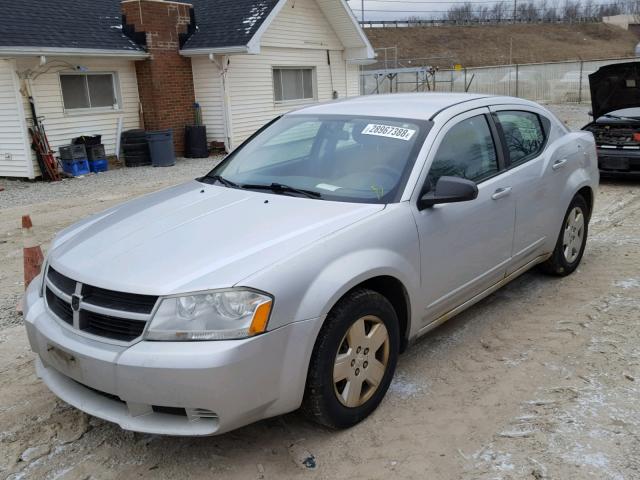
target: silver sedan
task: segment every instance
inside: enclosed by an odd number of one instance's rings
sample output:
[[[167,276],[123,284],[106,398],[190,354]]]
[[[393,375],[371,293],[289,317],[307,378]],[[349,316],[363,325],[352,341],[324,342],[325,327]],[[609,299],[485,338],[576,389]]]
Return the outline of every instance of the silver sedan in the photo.
[[[202,178],[143,197],[99,213],[61,232],[53,241],[44,273],[26,292],[25,322],[38,374],[57,396],[82,410],[131,430],[176,435],[212,435],[302,407],[313,420],[338,429],[352,426],[372,413],[382,400],[393,377],[399,353],[419,337],[536,265],[549,274],[564,276],[576,270],[583,255],[599,177],[593,135],[569,131],[550,112],[537,104],[515,98],[449,94],[417,94],[365,97],[308,107],[274,119]]]

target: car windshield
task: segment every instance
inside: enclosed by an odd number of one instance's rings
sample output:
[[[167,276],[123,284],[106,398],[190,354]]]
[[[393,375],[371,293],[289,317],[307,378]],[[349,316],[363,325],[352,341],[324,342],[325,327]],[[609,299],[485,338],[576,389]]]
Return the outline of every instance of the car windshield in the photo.
[[[430,122],[392,118],[370,117],[289,115],[276,120],[242,145],[201,180],[233,188],[241,188],[334,201],[377,203],[389,203],[398,201],[425,136],[431,126]]]

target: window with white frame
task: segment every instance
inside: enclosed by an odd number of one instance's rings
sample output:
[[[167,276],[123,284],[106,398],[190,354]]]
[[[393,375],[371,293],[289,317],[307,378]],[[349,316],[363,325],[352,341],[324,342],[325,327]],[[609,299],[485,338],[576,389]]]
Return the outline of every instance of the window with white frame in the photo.
[[[315,69],[310,67],[305,68],[291,67],[275,67],[273,70],[274,98],[276,102],[281,102],[307,100],[315,100],[316,98],[314,82]]]
[[[116,79],[114,73],[61,73],[60,78],[64,106],[64,110],[96,109],[119,109],[116,85]]]

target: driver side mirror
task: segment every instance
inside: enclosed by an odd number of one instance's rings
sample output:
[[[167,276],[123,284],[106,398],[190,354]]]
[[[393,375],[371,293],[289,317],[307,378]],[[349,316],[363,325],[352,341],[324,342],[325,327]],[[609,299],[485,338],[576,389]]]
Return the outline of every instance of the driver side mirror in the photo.
[[[418,203],[418,208],[421,210],[432,207],[433,205],[468,201],[473,200],[478,197],[478,189],[476,183],[470,180],[457,177],[445,176],[441,176],[437,182],[435,188],[431,191],[423,194]]]

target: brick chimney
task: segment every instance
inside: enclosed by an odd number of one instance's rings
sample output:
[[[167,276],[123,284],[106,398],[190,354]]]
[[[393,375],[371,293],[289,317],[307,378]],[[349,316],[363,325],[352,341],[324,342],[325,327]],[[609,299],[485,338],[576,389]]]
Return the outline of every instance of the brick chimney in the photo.
[[[149,131],[156,130],[173,129],[174,144],[177,156],[182,156],[184,152],[184,126],[193,123],[195,97],[191,63],[191,59],[180,55],[179,51],[181,44],[195,28],[192,4],[158,0],[123,0],[121,4],[124,32],[139,43],[146,44],[150,58],[136,62],[136,70],[139,94],[143,112],[144,128]]]

